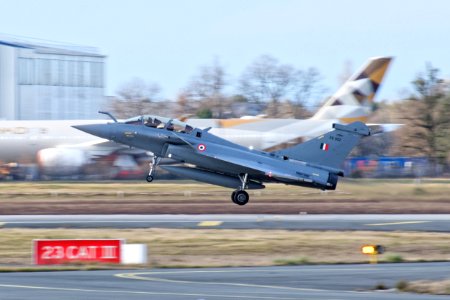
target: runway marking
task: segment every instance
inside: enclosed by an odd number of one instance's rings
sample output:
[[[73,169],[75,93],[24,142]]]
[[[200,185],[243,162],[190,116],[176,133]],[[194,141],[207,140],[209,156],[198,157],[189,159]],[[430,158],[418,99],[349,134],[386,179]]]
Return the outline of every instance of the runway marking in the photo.
[[[147,274],[151,274],[150,272],[148,273],[130,273],[116,274],[115,276],[122,278],[133,279],[138,280],[160,282],[175,283],[190,284],[213,285],[237,286],[242,287],[262,288],[269,289],[278,289],[299,291],[318,292],[324,292],[327,290],[304,288],[299,288],[280,286],[263,285],[240,283],[218,282],[202,282],[196,281],[176,280],[160,278],[152,277],[145,277],[139,275]]]
[[[384,226],[395,225],[412,224],[430,223],[432,221],[402,221],[398,222],[382,223],[366,224],[364,225],[368,226]]]
[[[198,222],[197,226],[206,227],[221,226],[219,225],[223,224],[223,221],[203,221],[199,223]]]
[[[253,272],[256,270],[252,269],[239,268],[239,270],[188,270],[166,271],[153,271],[149,272],[129,273],[122,273],[116,274],[113,276],[122,277],[122,275],[133,274],[139,275],[148,274],[154,275],[175,274],[184,274],[207,273],[225,273],[248,272]],[[339,272],[344,271],[372,271],[376,266],[353,268],[349,267],[343,268],[317,268],[305,266],[301,266],[302,270],[310,272],[313,271],[329,271],[327,272],[335,271]],[[290,269],[282,269],[284,270],[278,269],[274,271],[278,272],[286,273],[293,272],[297,272],[297,270],[294,268]],[[263,272],[267,271],[271,272],[275,270],[269,269],[263,269],[260,267],[255,267]]]
[[[189,284],[214,285],[220,285],[231,286],[244,287],[259,288],[268,289],[289,290],[293,291],[314,292],[330,292],[331,290],[320,289],[306,288],[300,288],[283,286],[265,285],[252,284],[242,283],[218,282],[204,282],[196,281],[178,280],[161,278],[153,277],[146,277],[141,275],[155,275],[172,274],[195,273],[227,273],[246,272],[250,272],[255,270],[247,269],[242,270],[224,270],[204,271],[206,270],[198,271],[178,271],[156,272],[128,273],[115,274],[114,276],[121,278],[138,280],[158,282]],[[360,293],[362,292],[346,291],[339,291],[346,293]]]
[[[298,297],[293,298],[289,297],[278,297],[262,296],[240,295],[231,295],[211,294],[189,293],[158,292],[139,291],[117,290],[99,290],[91,289],[69,288],[52,287],[42,286],[16,285],[1,284],[0,283],[0,287],[9,288],[13,288],[47,290],[82,292],[90,293],[94,292],[101,293],[115,293],[132,294],[155,295],[178,296],[208,297],[227,298],[254,299],[282,299],[286,300],[299,299]]]

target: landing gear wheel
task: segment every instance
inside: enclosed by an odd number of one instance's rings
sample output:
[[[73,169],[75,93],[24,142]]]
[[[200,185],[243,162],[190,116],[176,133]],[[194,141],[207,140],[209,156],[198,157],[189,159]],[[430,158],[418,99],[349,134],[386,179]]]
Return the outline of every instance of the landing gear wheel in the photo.
[[[248,203],[249,199],[249,196],[247,192],[243,190],[238,190],[234,192],[233,201],[235,203],[242,206]]]
[[[146,178],[147,182],[149,182],[149,183],[153,181],[154,177],[152,175],[148,175]]]
[[[231,199],[234,203],[238,204],[235,202],[235,197],[236,191],[233,191],[231,195]]]

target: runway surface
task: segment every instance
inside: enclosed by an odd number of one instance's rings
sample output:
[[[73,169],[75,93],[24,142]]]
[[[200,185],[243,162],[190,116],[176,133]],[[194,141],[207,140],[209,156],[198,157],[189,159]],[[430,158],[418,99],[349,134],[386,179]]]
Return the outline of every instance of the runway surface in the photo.
[[[0,227],[7,228],[128,228],[209,228],[232,229],[278,229],[301,230],[360,230],[383,231],[415,231],[450,232],[450,214],[390,215],[267,215],[222,215],[14,215],[0,216]]]
[[[422,279],[439,280],[449,276],[450,263],[425,263],[417,264],[402,264],[307,266],[283,267],[230,268],[198,269],[180,269],[117,271],[86,271],[19,273],[0,273],[0,291],[1,299],[31,299],[38,300],[61,299],[158,299],[163,300],[196,299],[317,299],[338,300],[367,299],[405,300],[416,299],[449,299],[444,296],[420,295],[398,292],[391,290],[381,292],[372,290],[375,285],[382,284],[388,287],[394,287],[399,280],[417,280]]]

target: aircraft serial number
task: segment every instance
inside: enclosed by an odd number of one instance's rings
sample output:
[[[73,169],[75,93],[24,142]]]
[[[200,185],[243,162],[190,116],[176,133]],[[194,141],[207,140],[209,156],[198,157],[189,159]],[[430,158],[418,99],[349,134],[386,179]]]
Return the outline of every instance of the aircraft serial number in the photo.
[[[330,136],[329,139],[332,140],[340,142],[342,139],[339,137]]]

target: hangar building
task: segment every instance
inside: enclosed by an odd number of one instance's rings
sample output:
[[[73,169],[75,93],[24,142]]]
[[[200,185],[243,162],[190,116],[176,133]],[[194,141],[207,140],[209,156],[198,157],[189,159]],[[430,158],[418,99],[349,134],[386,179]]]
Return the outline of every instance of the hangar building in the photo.
[[[104,70],[105,56],[100,54],[95,48],[24,40],[0,36],[0,119],[7,120],[41,120],[64,119],[93,119],[98,118],[97,111],[103,107],[105,102],[104,91]]]

